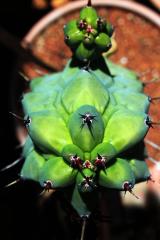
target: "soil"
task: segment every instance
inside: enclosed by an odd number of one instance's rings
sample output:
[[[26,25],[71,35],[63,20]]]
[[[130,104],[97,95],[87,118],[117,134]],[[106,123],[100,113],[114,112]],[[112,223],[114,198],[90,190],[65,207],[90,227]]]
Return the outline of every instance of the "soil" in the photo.
[[[141,81],[144,82],[144,91],[148,96],[155,97],[160,97],[160,46],[159,42],[160,36],[160,29],[145,19],[133,13],[128,11],[110,8],[107,10],[103,8],[98,9],[100,15],[108,19],[115,26],[115,38],[118,45],[118,50],[109,58],[114,62],[133,70],[137,73]],[[51,24],[38,36],[37,36],[29,47],[32,50],[33,54],[54,69],[58,71],[63,69],[67,61],[71,56],[71,52],[64,42],[63,27],[69,20],[79,16],[77,12],[73,12],[72,15],[67,15],[56,22]],[[30,79],[48,72],[45,68],[40,67],[32,62],[28,62],[23,64],[22,68],[25,75],[29,77]],[[153,122],[160,122],[160,113],[159,108],[160,104],[160,100],[156,100],[151,103],[149,114]],[[160,146],[160,139],[159,134],[160,130],[160,126],[154,125],[150,129],[146,137],[146,139],[150,140]],[[157,149],[152,147],[147,144],[148,155],[155,159],[160,160],[160,151]],[[154,165],[148,160],[149,165],[152,171]]]

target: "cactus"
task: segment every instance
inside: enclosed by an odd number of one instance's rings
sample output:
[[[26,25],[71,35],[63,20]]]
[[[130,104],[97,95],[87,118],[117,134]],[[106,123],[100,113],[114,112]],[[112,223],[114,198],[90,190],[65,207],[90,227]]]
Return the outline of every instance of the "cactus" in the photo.
[[[98,54],[100,56],[102,52],[109,50],[111,47],[111,37],[113,32],[113,28],[111,24],[104,19],[98,16],[96,10],[92,7],[90,2],[88,2],[88,5],[81,10],[79,20],[74,20],[70,21],[67,25],[64,26],[64,31],[66,44],[70,47],[72,51],[76,58],[82,61],[87,62],[88,60],[92,60],[97,57]]]
[[[113,28],[109,22],[98,16],[96,11],[91,5],[89,0],[89,4],[81,10],[79,20],[71,20],[64,28],[65,40],[67,44],[73,52],[72,58],[65,67],[63,71],[35,78],[30,84],[31,92],[24,94],[22,102],[25,116],[24,123],[28,132],[28,136],[22,154],[25,159],[23,166],[20,173],[20,177],[25,180],[29,179],[38,182],[45,189],[64,190],[71,186],[73,187],[71,203],[80,217],[89,216],[97,199],[99,188],[108,188],[133,193],[132,189],[137,182],[148,180],[150,175],[145,159],[145,150],[143,146],[140,153],[136,154],[138,146],[142,144],[144,138],[152,124],[148,111],[150,103],[150,98],[143,93],[143,86],[134,72],[117,65],[106,59],[102,56],[102,52],[108,51],[111,46],[111,37],[113,32]]]

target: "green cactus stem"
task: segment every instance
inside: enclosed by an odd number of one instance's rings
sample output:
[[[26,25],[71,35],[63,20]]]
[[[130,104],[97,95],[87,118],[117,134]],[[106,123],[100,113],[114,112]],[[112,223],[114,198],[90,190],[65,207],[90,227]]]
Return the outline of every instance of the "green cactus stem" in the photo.
[[[73,53],[72,59],[67,64],[63,71],[47,75],[33,79],[30,84],[31,92],[24,94],[22,102],[25,116],[23,120],[28,131],[28,136],[23,151],[23,155],[25,159],[20,175],[22,179],[30,179],[36,181],[45,189],[66,189],[71,186],[73,189],[70,202],[77,212],[80,217],[89,216],[96,206],[98,199],[98,193],[100,188],[113,189],[124,192],[128,191],[133,194],[134,185],[138,182],[147,180],[150,176],[148,168],[145,162],[144,145],[141,149],[141,153],[137,153],[137,145],[142,142],[150,127],[154,124],[148,114],[148,110],[151,102],[148,97],[143,92],[143,86],[138,79],[136,73],[117,65],[101,56],[102,52],[107,51],[111,46],[111,38],[113,31],[113,27],[109,22],[97,15],[96,11],[91,5],[91,1],[88,1],[88,5],[82,9],[78,20],[71,20],[64,28],[64,32],[66,44],[70,47]]]

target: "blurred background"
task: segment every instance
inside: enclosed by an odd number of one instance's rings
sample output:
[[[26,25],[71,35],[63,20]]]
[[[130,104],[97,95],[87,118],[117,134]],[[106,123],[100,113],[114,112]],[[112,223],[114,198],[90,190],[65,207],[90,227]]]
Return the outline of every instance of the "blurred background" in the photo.
[[[21,166],[19,164],[19,169],[15,168],[13,170],[0,174],[0,239],[4,240],[35,239],[44,239],[48,240],[57,239],[79,239],[80,227],[79,220],[69,218],[67,214],[68,206],[63,201],[62,196],[56,193],[48,202],[47,200],[44,207],[40,208],[42,201],[38,201],[38,196],[41,190],[36,184],[30,183],[20,183],[4,190],[3,186],[15,180]],[[0,169],[18,158],[20,154],[19,143],[16,137],[13,117],[9,113],[12,108],[12,98],[11,93],[14,87],[14,77],[17,70],[17,62],[18,56],[14,49],[16,43],[21,41],[32,26],[42,17],[52,9],[56,8],[68,2],[67,0],[46,0],[16,0],[12,1],[1,1],[0,6],[0,79],[1,83],[0,104],[1,108],[0,123],[1,153],[0,164]],[[105,209],[106,215],[104,219],[97,218],[97,220],[91,219],[86,232],[86,239],[123,239],[156,240],[160,239],[160,205],[159,200],[155,197],[154,192],[148,192],[146,198],[145,206],[123,205],[120,196],[115,192],[109,192],[109,194],[104,194],[104,198],[110,209]],[[139,0],[138,2],[148,7],[157,13],[159,12],[158,7],[151,2],[146,0],[142,1]],[[99,234],[97,237],[94,226],[99,229]],[[56,209],[61,209],[61,217],[59,217],[59,211]]]

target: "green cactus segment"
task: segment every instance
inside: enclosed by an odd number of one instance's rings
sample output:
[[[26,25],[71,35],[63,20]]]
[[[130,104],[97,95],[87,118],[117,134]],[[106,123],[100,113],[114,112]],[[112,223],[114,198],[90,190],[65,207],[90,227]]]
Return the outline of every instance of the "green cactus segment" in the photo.
[[[74,157],[75,159],[75,164],[76,166],[76,158],[78,162],[77,163],[78,164],[82,163],[80,162],[85,160],[82,159],[84,159],[84,155],[81,149],[75,145],[73,144],[68,144],[70,145],[66,145],[63,149],[61,155],[63,156],[64,160],[66,160],[69,164],[73,165],[71,164],[74,164]]]
[[[83,40],[83,33],[79,30],[77,26],[77,21],[75,20],[70,21],[67,25],[64,26],[65,40],[67,44],[72,45],[73,45],[73,47],[79,43]]]
[[[81,61],[87,62],[89,60],[87,59],[91,59],[94,55],[95,53],[94,49],[88,47],[87,49],[84,44],[85,43],[81,43],[77,48],[75,52],[75,56]]]
[[[72,205],[79,215],[80,217],[87,216],[89,217],[92,211],[96,209],[95,208],[97,203],[98,194],[95,191],[87,193],[83,193],[80,191],[79,190],[78,186],[76,185],[73,191],[71,202]]]
[[[84,159],[87,160],[91,160],[91,153],[89,152],[85,152],[84,155]]]
[[[97,28],[97,18],[98,18],[96,10],[92,7],[88,6],[87,6],[83,8],[80,13],[80,20],[84,21],[91,25],[93,28]]]
[[[61,188],[69,186],[73,184],[74,183],[77,172],[77,170],[75,170],[69,166],[69,165],[64,162],[63,158],[59,157],[54,157],[47,161],[46,161],[40,172],[39,180],[42,187],[43,187],[45,182],[49,181],[52,183],[52,187],[55,188]]]
[[[111,77],[103,72],[103,71],[99,69],[95,69],[94,71],[90,70],[90,72],[94,77],[95,78],[101,83],[102,83],[104,87],[108,92],[108,88],[112,86],[113,82],[113,81],[112,77]]]
[[[132,111],[139,112],[148,112],[149,104],[150,106],[149,98],[143,94],[141,93],[134,92],[130,90],[127,90],[125,91],[121,89],[122,90],[117,90],[117,91],[113,93],[113,95],[117,103],[123,106]],[[137,103],[138,101],[138,105]]]
[[[46,111],[35,112],[30,114],[30,116],[31,122],[27,128],[30,136],[32,140],[38,148],[39,148],[44,152],[52,152],[58,154],[60,153],[65,145],[72,143],[68,130],[64,122],[56,111],[50,111],[46,110]]]
[[[106,26],[106,30],[109,37],[111,37],[114,31],[114,29],[111,23],[107,22]]]
[[[104,160],[103,158],[105,164],[111,159],[118,154],[117,153],[117,152],[115,148],[109,143],[104,142],[99,144],[92,150],[91,155],[91,162],[94,163],[96,162],[97,158],[98,154],[99,155],[104,158]]]
[[[104,187],[109,188],[120,190],[124,190],[124,186],[123,188],[125,182],[128,182],[132,184],[133,187],[135,183],[135,180],[134,175],[131,168],[129,164],[125,159],[117,158],[115,162],[110,166],[104,170],[101,170],[99,176],[99,184]]]
[[[111,42],[110,38],[107,34],[103,33],[100,33],[95,39],[95,43],[98,49],[103,50],[101,51],[106,51],[110,48]]]
[[[129,161],[129,163],[131,167],[135,177],[136,182],[145,181],[149,179],[150,175],[148,168],[148,167],[145,161],[138,160],[134,159],[133,159]]]
[[[25,160],[25,162],[22,168],[20,175],[22,179],[26,179],[33,180],[39,182],[39,177],[40,171],[44,164],[45,164],[45,160],[40,154],[33,150],[28,154],[28,155]]]
[[[30,114],[32,112],[42,111],[47,109],[50,110],[54,110],[54,108],[53,104],[56,98],[57,94],[58,93],[52,94],[47,96],[40,93],[36,93],[30,92],[32,93],[25,94],[25,95],[22,101],[24,112],[26,114]]]
[[[38,77],[34,79],[35,80],[30,82],[30,87],[33,93],[34,92],[39,92],[44,95],[48,95],[51,92],[56,91],[56,92],[61,90],[61,86],[60,84],[62,80],[63,80],[62,75],[61,73],[53,73],[53,74],[42,76],[44,77]]]
[[[110,23],[107,22],[102,18],[98,16],[96,11],[93,7],[89,6],[88,6],[86,7],[85,7],[81,10],[79,20],[71,20],[68,24],[64,26],[64,31],[66,44],[70,47],[73,52],[73,56],[75,56],[78,60],[86,62],[90,60],[92,60],[99,55],[100,57],[102,52],[107,51],[111,48],[111,41],[110,39],[113,33],[113,29]]]
[[[73,113],[70,117],[68,127],[69,125],[69,129],[72,139],[73,143],[78,146],[84,151],[86,152],[90,152],[94,147],[102,141],[104,132],[104,125],[101,116],[97,111],[95,107],[87,105],[80,107],[77,111]]]
[[[115,148],[117,150],[117,154],[131,147],[143,139],[147,132],[149,128],[145,122],[147,115],[143,113],[138,113],[123,109],[114,113],[110,119],[107,125],[104,136],[104,140],[103,141],[111,143]]]
[[[89,72],[85,70],[80,70],[75,79],[71,81],[68,85],[64,90],[62,97],[62,101],[65,108],[69,113],[71,113],[77,110],[80,106],[85,105],[90,105],[95,106],[95,107],[100,113],[104,113],[103,112],[106,107],[109,100],[109,96],[107,90],[105,90],[102,84]],[[80,89],[80,91],[76,90]]]
[[[34,146],[32,141],[30,137],[28,135],[25,142],[25,143],[23,147],[22,156],[26,158],[31,151],[34,150]]]
[[[93,45],[94,43],[94,36],[91,34],[86,34],[84,37],[83,44],[84,42],[84,45],[88,46],[88,47]]]
[[[135,92],[142,92],[143,90],[143,85],[138,79],[136,73],[132,71],[114,63],[106,59],[105,58],[106,63],[108,66],[112,75],[114,76],[113,79],[114,84],[108,89],[112,92],[114,92],[121,89],[129,90],[130,89]]]

